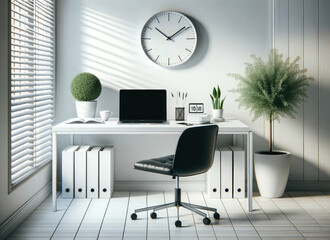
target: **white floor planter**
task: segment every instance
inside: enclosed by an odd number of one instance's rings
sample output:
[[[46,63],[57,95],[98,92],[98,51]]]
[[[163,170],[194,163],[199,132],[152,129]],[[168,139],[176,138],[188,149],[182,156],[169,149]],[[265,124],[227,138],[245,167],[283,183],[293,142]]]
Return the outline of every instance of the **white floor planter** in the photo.
[[[263,151],[255,152],[255,156],[254,160],[255,166],[255,172],[258,186],[261,196],[269,198],[276,198],[281,197],[284,193],[288,178],[289,174],[290,166],[290,153],[283,151],[273,151],[273,154],[269,154],[269,152]]]
[[[76,110],[78,118],[94,118],[95,116],[96,111],[97,101],[76,101]]]

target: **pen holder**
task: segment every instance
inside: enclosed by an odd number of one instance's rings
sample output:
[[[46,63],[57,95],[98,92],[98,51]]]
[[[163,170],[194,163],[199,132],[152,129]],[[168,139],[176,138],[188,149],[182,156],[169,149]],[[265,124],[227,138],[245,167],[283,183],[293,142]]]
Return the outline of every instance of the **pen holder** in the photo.
[[[184,112],[185,108],[183,107],[176,107],[175,110],[175,120],[178,121],[184,121]]]

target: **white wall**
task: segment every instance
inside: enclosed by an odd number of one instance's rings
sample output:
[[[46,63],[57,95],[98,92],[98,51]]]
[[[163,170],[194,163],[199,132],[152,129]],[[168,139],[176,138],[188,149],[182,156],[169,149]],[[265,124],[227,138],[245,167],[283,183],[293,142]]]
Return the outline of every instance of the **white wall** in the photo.
[[[330,1],[324,0],[284,0],[280,1],[276,1],[275,28],[275,47],[279,49],[286,57],[288,56],[293,59],[297,56],[301,56],[300,65],[308,69],[308,74],[314,77],[315,81],[311,82],[308,91],[309,98],[305,102],[300,105],[295,119],[284,119],[279,123],[275,122],[274,129],[275,132],[274,139],[275,146],[279,148],[287,148],[292,154],[289,181],[294,182],[323,182],[330,181],[330,111],[329,105],[330,99],[330,20]]]
[[[168,91],[189,91],[189,102],[204,102],[206,112],[210,114],[211,108],[209,94],[213,86],[219,84],[227,98],[225,104],[225,117],[234,117],[251,126],[255,134],[254,142],[255,150],[267,148],[267,123],[262,119],[252,122],[252,118],[246,110],[240,109],[235,101],[236,95],[230,92],[237,84],[227,73],[244,73],[244,62],[251,60],[250,54],[267,57],[271,47],[271,0],[179,0],[125,0],[57,0],[57,82],[56,105],[57,121],[61,121],[75,115],[74,100],[70,93],[70,82],[76,74],[86,71],[96,74],[100,79],[104,87],[100,97],[98,109],[111,109],[118,117],[118,91],[122,88],[164,88]],[[317,1],[285,0],[276,2],[276,29],[275,34],[276,46],[287,55],[294,56],[299,55],[303,57],[306,68],[312,64],[310,74],[319,79],[310,87],[310,98],[304,105],[306,110],[299,110],[296,119],[283,120],[280,124],[275,123],[275,145],[293,153],[292,170],[290,174],[290,181],[329,181],[330,176],[328,150],[330,135],[326,123],[329,118],[330,111],[326,106],[330,81],[329,72],[326,67],[329,62],[329,31],[327,13],[330,9],[328,2],[324,0]],[[190,17],[196,25],[198,36],[198,48],[191,60],[181,67],[173,69],[162,68],[151,62],[144,54],[140,44],[140,32],[145,23],[153,14],[166,10],[174,10],[182,12]],[[163,138],[159,136],[114,136],[98,138],[76,137],[77,143],[114,143],[116,148],[116,181],[166,181],[166,177],[132,170],[133,163],[137,160],[172,152],[176,141],[176,136]],[[173,119],[175,103],[169,94],[168,116]],[[69,143],[64,136],[60,142],[62,147]],[[316,24],[320,20],[320,31],[315,32]],[[201,175],[193,181],[205,180]],[[321,6],[319,15],[319,8],[315,9],[315,2]],[[309,175],[309,169],[313,169],[313,173]],[[319,47],[315,48],[316,41]]]
[[[12,192],[8,193],[8,147],[10,143],[8,143],[8,66],[9,68],[8,58],[9,54],[8,49],[8,17],[9,19],[8,1],[0,1],[0,64],[0,113],[0,135],[0,224],[6,219],[50,181],[51,173],[51,166],[49,165],[43,168],[36,174],[14,189]]]

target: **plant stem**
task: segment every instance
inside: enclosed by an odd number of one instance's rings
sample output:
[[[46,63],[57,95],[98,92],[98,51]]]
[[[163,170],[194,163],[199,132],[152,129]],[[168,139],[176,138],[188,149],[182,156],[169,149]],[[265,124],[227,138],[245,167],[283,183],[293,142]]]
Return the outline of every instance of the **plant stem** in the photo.
[[[273,140],[272,134],[273,130],[272,132],[272,121],[273,123],[272,118],[272,113],[270,114],[269,127],[269,152],[272,153],[273,147],[272,138]]]

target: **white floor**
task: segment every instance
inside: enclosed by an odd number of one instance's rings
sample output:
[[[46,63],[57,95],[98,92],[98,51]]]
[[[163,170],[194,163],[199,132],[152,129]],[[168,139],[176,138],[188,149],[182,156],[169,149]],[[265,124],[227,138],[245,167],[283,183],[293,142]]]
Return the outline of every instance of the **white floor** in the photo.
[[[216,221],[212,216],[212,224],[206,227],[202,222],[202,217],[180,208],[182,228],[176,228],[174,224],[176,217],[176,209],[172,208],[157,212],[158,218],[154,220],[149,218],[149,213],[139,213],[136,221],[130,220],[130,214],[137,208],[173,201],[175,195],[171,192],[115,192],[112,199],[77,199],[73,200],[58,198],[59,211],[52,212],[50,197],[33,212],[10,236],[9,239],[33,239],[37,240],[44,239],[59,239],[63,240],[70,239],[153,239],[157,240],[168,239],[187,239],[191,240],[198,239],[318,239],[330,239],[330,193],[316,192],[287,192],[284,198],[276,199],[268,199],[258,196],[254,197],[254,210],[251,214],[247,210],[247,199],[233,199],[211,200],[202,192],[183,192],[182,201],[217,207],[222,219]]]

